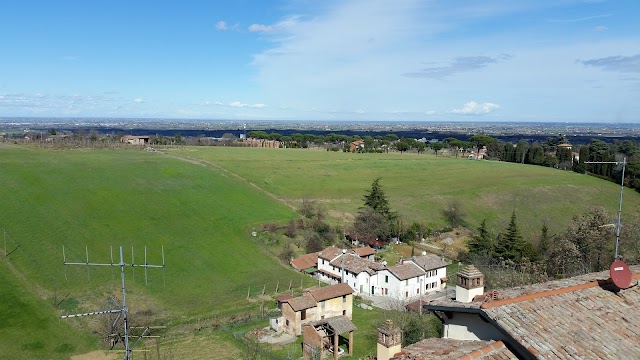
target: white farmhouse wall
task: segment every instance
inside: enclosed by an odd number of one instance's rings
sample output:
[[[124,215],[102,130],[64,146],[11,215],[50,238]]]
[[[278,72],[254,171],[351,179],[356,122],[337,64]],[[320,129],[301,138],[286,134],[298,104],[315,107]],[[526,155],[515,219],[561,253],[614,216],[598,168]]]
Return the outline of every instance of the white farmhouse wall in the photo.
[[[459,340],[506,340],[505,336],[495,327],[492,324],[485,321],[478,314],[462,313],[454,312],[452,318],[446,320],[443,326],[443,338],[447,338]]]

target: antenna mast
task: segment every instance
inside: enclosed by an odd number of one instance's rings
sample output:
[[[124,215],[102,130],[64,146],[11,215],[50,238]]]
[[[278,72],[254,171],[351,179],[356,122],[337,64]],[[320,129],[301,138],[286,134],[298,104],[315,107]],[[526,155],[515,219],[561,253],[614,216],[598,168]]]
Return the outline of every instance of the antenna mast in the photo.
[[[618,165],[622,164],[622,172],[620,188],[619,205],[617,221],[616,228],[616,233],[615,250],[614,261],[618,259],[618,249],[620,234],[621,222],[622,200],[623,198],[624,180],[626,164],[626,157],[623,157],[623,162],[616,161],[612,161],[606,162],[608,161],[596,162],[585,162],[585,164],[614,164]]]
[[[93,266],[111,266],[120,267],[121,271],[122,304],[120,309],[109,310],[60,316],[63,318],[69,318],[93,315],[115,313],[119,313],[123,319],[125,350],[125,356],[123,360],[131,360],[131,353],[142,337],[149,331],[149,327],[146,327],[143,332],[132,346],[129,345],[128,322],[128,309],[126,303],[125,272],[124,271],[125,266],[131,266],[132,268],[139,267],[145,268],[145,283],[147,283],[146,278],[146,274],[147,268],[162,268],[164,273],[165,264],[164,261],[164,248],[162,245],[162,265],[148,264],[146,257],[146,246],[145,249],[145,265],[132,263],[128,264],[124,262],[123,251],[122,246],[119,247],[120,251],[120,263],[113,263],[113,256],[111,259],[112,263],[90,263],[88,259],[88,248],[86,249],[87,261],[83,263],[81,262],[67,262],[63,244],[63,265],[70,265]]]

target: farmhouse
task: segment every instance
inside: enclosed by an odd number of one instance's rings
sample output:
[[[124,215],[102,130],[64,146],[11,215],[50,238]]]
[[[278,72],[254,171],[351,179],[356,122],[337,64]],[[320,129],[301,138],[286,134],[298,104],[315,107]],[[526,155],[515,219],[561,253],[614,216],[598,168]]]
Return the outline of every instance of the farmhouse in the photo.
[[[387,296],[399,298],[409,298],[419,296],[426,293],[440,290],[446,282],[446,268],[447,264],[436,255],[423,253],[423,256],[415,256],[402,262],[398,265],[387,267],[385,263],[374,262],[372,251],[367,248],[358,248],[364,250],[349,250],[330,247],[319,253],[317,266],[319,279],[328,282],[343,282],[351,286],[356,294]],[[359,256],[358,251],[364,256]]]
[[[613,284],[608,271],[587,274],[571,278],[484,293],[484,276],[471,265],[458,274],[455,300],[433,301],[423,306],[423,309],[431,311],[442,321],[443,339],[433,339],[415,344],[396,354],[392,359],[415,359],[425,356],[437,346],[450,343],[457,348],[486,345],[483,351],[507,354],[507,358],[530,359],[600,359],[607,358],[640,359],[640,306],[640,291],[638,285],[640,278],[640,266],[631,266],[630,285],[620,288]]]
[[[290,263],[296,270],[310,274],[314,274],[317,270],[318,256],[319,252],[313,252],[315,253],[306,254],[291,260]]]
[[[364,150],[364,141],[360,140],[355,141],[351,142],[349,151],[352,152],[359,152]]]
[[[126,135],[121,138],[121,141],[125,143],[136,145],[145,145],[149,143],[150,136],[138,136]]]
[[[297,335],[302,335],[302,325],[328,318],[338,316],[344,316],[350,320],[352,317],[352,295],[353,291],[350,286],[343,284],[336,284],[306,291],[304,295],[295,298],[287,299],[282,302],[282,316],[278,319],[272,322],[271,326],[277,331],[283,331]]]

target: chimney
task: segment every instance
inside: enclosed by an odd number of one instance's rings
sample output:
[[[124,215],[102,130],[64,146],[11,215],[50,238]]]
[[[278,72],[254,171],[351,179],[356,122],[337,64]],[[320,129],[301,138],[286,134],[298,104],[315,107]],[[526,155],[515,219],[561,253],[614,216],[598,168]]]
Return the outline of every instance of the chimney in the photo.
[[[379,331],[377,343],[377,360],[388,360],[401,351],[402,339],[402,332],[400,328],[394,325],[392,320],[386,320],[382,326],[378,328]]]
[[[472,302],[475,296],[484,294],[484,276],[474,265],[468,265],[457,273],[456,290],[456,301],[466,303]]]

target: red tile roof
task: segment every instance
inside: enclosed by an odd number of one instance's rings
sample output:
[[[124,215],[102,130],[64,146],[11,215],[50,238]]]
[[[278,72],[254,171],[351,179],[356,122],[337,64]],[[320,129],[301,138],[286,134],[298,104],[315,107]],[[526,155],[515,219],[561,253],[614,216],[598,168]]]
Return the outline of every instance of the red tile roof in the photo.
[[[341,255],[343,249],[335,247],[329,247],[319,252],[318,257],[325,259],[330,261]]]
[[[363,272],[367,272],[373,274],[375,270],[380,270],[384,268],[382,264],[375,262],[371,260],[364,259],[354,254],[345,254],[340,256],[334,260],[330,262],[330,265],[336,266],[340,272],[343,264],[343,257],[344,255],[344,266],[345,270],[355,274],[359,274]]]
[[[517,359],[517,357],[506,347],[502,341],[461,340],[448,339],[442,338],[429,338],[403,348],[401,352],[393,356],[392,360],[418,360],[428,359],[441,360],[458,359],[462,360],[483,359]]]
[[[415,263],[419,266],[426,271],[432,270],[444,267],[448,265],[442,258],[434,254],[429,254],[425,255],[419,256],[414,256],[411,258],[404,261],[410,261]]]
[[[516,341],[535,358],[554,359],[601,359],[605,358],[640,359],[640,288],[637,284],[640,279],[640,266],[630,266],[633,273],[632,286],[626,289],[617,289],[610,283],[608,271],[588,274],[572,278],[502,290],[493,293],[495,300],[490,296],[482,297],[482,301],[466,304],[451,302],[431,302],[428,307],[448,308],[453,311],[457,308],[474,308],[481,314],[483,313]]]
[[[293,296],[289,294],[286,294],[276,297],[276,301],[280,303],[287,302],[285,301],[293,298]]]
[[[316,307],[316,303],[315,299],[311,296],[307,294],[304,295],[299,297],[298,297],[286,300],[286,304],[287,302],[295,312],[310,308]]]
[[[317,266],[318,254],[317,252],[303,255],[297,258],[291,259],[291,263],[293,267],[300,271]]]
[[[364,246],[366,247],[360,247],[355,249],[355,251],[360,257],[364,257],[377,254],[376,253],[375,250],[368,246]]]
[[[394,276],[400,280],[404,280],[416,277],[422,275],[424,275],[424,271],[420,267],[413,263],[408,262],[401,265],[397,265],[393,266],[387,268]]]
[[[353,290],[349,284],[343,283],[332,285],[315,289],[309,291],[309,294],[318,302],[336,298],[352,294]]]

